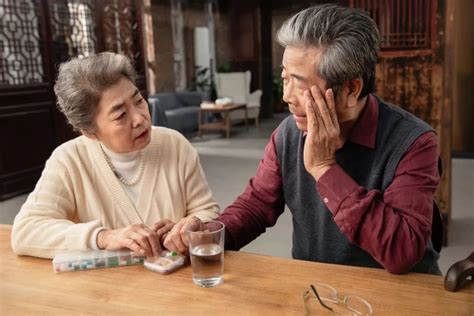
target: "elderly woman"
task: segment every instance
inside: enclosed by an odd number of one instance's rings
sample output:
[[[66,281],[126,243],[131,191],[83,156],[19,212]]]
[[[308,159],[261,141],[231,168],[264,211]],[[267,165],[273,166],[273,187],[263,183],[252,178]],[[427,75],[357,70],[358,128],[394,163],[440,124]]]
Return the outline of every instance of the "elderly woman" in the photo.
[[[75,130],[80,131],[82,135],[59,146],[47,161],[40,179],[15,219],[12,232],[12,248],[17,254],[51,258],[61,250],[82,250],[101,249],[116,250],[124,247],[151,257],[161,252],[161,242],[176,222],[186,217],[195,219],[210,220],[218,216],[218,206],[212,197],[196,152],[187,140],[178,132],[160,127],[152,127],[147,103],[135,85],[135,72],[129,60],[124,56],[107,52],[83,58],[76,58],[60,66],[58,78],[54,88],[58,101],[59,107]]]

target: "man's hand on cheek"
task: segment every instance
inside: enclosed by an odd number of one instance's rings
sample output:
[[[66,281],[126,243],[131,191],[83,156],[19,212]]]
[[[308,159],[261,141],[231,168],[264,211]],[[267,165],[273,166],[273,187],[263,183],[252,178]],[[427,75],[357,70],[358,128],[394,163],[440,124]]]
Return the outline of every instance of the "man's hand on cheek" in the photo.
[[[335,106],[335,99],[332,89],[327,89],[324,96],[321,91],[317,86],[313,86],[304,92],[305,107],[306,111],[308,128],[304,148],[304,161],[306,170],[317,180],[333,165],[336,164],[335,157],[335,153],[339,139],[340,131]]]

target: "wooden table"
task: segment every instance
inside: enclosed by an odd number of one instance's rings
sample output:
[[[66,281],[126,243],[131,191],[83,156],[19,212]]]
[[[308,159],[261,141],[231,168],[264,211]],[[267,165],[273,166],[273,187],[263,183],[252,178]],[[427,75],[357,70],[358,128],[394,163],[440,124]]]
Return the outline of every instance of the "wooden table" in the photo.
[[[0,225],[0,315],[41,314],[61,314],[65,315],[88,314],[115,315],[113,314],[184,315],[304,315],[303,293],[312,282],[323,282],[333,286],[342,294],[357,294],[369,301],[373,306],[375,315],[474,315],[474,283],[459,292],[454,293],[443,290],[443,277],[422,274],[392,275],[380,269],[361,268],[310,262],[228,251],[225,254],[225,266],[224,283],[218,287],[206,289],[195,286],[191,279],[191,269],[189,265],[169,275],[162,275],[148,270],[141,266],[132,266],[54,274],[50,260],[27,257],[19,257],[12,253],[10,246],[10,236],[11,226]]]
[[[200,108],[198,116],[198,120],[199,136],[202,137],[202,132],[205,130],[221,130],[225,131],[226,137],[229,138],[232,124],[230,114],[233,111],[244,109],[245,115],[245,125],[248,130],[248,121],[247,108],[246,104],[228,104],[230,105],[221,106],[215,105],[211,108]],[[223,115],[223,119],[217,122],[203,123],[202,120],[203,113],[219,113]]]

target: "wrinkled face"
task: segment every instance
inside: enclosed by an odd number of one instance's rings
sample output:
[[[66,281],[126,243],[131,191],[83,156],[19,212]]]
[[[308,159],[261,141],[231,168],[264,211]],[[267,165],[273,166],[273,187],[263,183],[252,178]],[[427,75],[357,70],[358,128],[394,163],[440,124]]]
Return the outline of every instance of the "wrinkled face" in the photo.
[[[282,72],[281,76],[283,80],[283,100],[289,105],[289,109],[293,116],[300,131],[307,131],[307,124],[305,104],[305,100],[303,96],[304,91],[310,89],[311,86],[315,85],[320,88],[323,93],[326,91],[326,81],[322,78],[316,75],[316,71],[320,56],[320,50],[316,48],[301,48],[289,46],[285,48],[282,63]]]
[[[124,76],[120,81],[103,92],[98,107],[98,112],[95,118],[97,129],[95,137],[102,142],[108,148],[117,153],[126,153],[142,149],[150,143],[151,137],[151,122],[148,105],[135,85]]]

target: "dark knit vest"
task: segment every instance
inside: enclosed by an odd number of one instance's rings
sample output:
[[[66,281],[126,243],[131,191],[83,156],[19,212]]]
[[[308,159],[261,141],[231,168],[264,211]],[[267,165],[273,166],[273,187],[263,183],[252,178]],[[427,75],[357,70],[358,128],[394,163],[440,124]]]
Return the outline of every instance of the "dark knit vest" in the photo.
[[[303,153],[305,138],[296,125],[294,119],[290,116],[283,121],[280,125],[276,141],[277,153],[281,170],[285,202],[292,213],[293,225],[293,247],[292,252],[293,258],[321,262],[380,268],[381,266],[370,254],[350,242],[340,230],[334,221],[333,216],[321,199],[316,189],[316,181],[304,168]],[[377,189],[383,193],[391,183],[396,169],[399,162],[412,143],[422,134],[433,129],[429,125],[407,112],[398,107],[384,103],[379,99],[379,113],[375,149],[371,149],[367,147],[347,141],[342,148],[336,152],[336,160],[339,166],[361,186],[368,190]],[[427,246],[424,257],[416,264],[412,271],[417,272],[439,274],[439,269],[437,263],[438,253],[434,250],[430,239]]]

